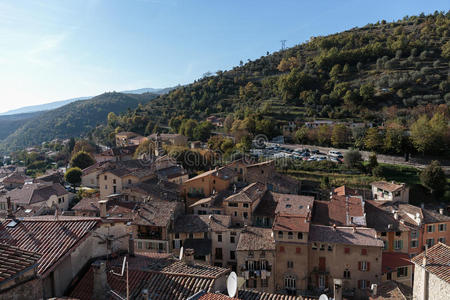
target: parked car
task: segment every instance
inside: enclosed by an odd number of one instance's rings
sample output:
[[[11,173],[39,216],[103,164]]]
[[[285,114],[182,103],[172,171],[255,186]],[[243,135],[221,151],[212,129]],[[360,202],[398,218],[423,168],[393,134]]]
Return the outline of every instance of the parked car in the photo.
[[[341,152],[334,150],[330,150],[328,153],[329,156],[336,157],[343,157]]]
[[[318,154],[321,152],[319,150],[315,149],[314,149],[310,152],[313,154]]]
[[[316,159],[316,161],[322,161],[327,160],[327,157],[325,156],[317,156]]]
[[[339,158],[332,156],[328,157],[330,158],[330,161],[337,163],[342,163],[342,162]]]

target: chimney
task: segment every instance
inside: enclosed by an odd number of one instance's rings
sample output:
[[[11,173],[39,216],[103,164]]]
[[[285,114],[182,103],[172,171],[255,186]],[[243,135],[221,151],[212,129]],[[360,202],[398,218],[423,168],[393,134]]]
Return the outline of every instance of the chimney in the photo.
[[[99,204],[100,216],[102,218],[106,218],[107,214],[107,210],[106,207],[108,200],[101,200],[97,203]]]
[[[377,295],[377,284],[372,284],[371,287],[372,293],[375,298]]]
[[[110,295],[109,294],[109,290],[110,290],[107,282],[106,265],[104,261],[96,261],[92,264],[93,272],[93,293],[92,298],[98,300],[104,300],[109,299]]]
[[[337,300],[342,300],[342,280],[340,279],[333,279],[334,283],[334,299]]]
[[[130,257],[134,257],[135,255],[134,241],[133,234],[131,233],[129,233],[128,246],[128,252]]]
[[[7,218],[13,219],[15,218],[15,214],[14,216],[12,206],[11,200],[11,197],[9,196],[6,197],[7,203]]]
[[[195,253],[194,249],[190,248],[186,248],[188,249],[184,249],[183,259],[185,263],[189,266],[193,266],[194,264],[194,253]]]
[[[443,208],[439,208],[439,214],[443,215],[444,213],[444,209]]]

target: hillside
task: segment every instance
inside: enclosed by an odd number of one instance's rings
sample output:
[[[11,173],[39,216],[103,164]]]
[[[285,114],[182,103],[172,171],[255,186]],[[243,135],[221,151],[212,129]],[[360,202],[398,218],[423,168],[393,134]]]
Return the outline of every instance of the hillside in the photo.
[[[424,112],[431,117],[435,111],[445,112],[447,118],[450,101],[449,63],[450,55],[450,13],[435,13],[434,15],[409,17],[390,23],[383,21],[328,36],[311,38],[308,42],[243,63],[229,71],[219,71],[213,76],[202,78],[191,84],[177,88],[147,104],[144,111],[130,113],[128,117],[138,115],[166,124],[175,117],[203,120],[210,114],[242,120],[251,115],[257,120],[270,121],[277,126],[293,121],[300,122],[317,119],[366,121],[376,124],[395,122],[402,128],[407,128]],[[119,125],[125,129],[136,125],[124,122]],[[274,134],[280,130],[269,130]]]
[[[76,101],[89,99],[91,97],[79,97],[77,98],[73,98],[64,100],[56,101],[48,103],[29,106],[27,106],[12,110],[2,113],[0,113],[0,116],[7,115],[30,113],[49,110],[58,108],[65,105]]]
[[[140,104],[144,104],[158,96],[150,93],[140,94],[106,93],[87,100],[73,102],[56,109],[44,112],[28,121],[5,139],[0,145],[1,150],[14,150],[37,144],[57,138],[63,138],[76,137],[85,135],[99,124],[106,121],[107,117],[110,112],[119,113],[125,112],[129,109],[133,110]]]
[[[6,115],[4,116],[0,115],[0,141],[4,139],[9,135],[13,133],[16,130],[23,125],[29,120],[35,117],[42,112],[33,112],[31,113],[25,113],[10,115]]]

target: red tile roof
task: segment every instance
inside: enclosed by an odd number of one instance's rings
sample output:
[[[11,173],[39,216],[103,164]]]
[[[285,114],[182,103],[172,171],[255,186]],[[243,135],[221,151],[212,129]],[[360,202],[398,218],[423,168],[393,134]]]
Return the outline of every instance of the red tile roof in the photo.
[[[338,187],[334,189],[334,193],[339,196],[345,196],[356,195],[360,195],[355,191],[357,190],[348,187],[344,185],[339,187]]]
[[[393,192],[400,190],[402,190],[405,186],[405,184],[397,184],[393,182],[379,181],[375,182],[372,182],[371,185],[386,191]]]
[[[423,252],[411,259],[412,262],[419,266],[423,267],[423,258],[426,254],[427,262],[425,268],[427,271],[433,274],[448,283],[450,283],[450,246],[444,244],[439,242],[439,243],[433,246],[427,250]]]
[[[399,267],[407,266],[413,264],[410,260],[409,255],[405,253],[393,252],[383,252],[382,255],[382,272],[384,273],[394,271]]]
[[[334,228],[331,226],[316,225],[312,224],[310,227],[309,240],[315,242],[324,242],[348,245],[370,246],[377,247],[384,247],[384,242],[376,237],[376,230],[369,228],[354,227],[356,228],[348,227],[339,227]]]
[[[309,196],[305,196],[290,194],[273,193],[273,196],[276,202],[278,203],[275,212],[276,214],[291,215],[306,217],[306,216],[310,215],[313,205],[314,201],[314,197]]]
[[[302,217],[277,215],[274,222],[273,229],[275,231],[286,231],[305,232],[309,232],[310,222],[308,222],[306,218]]]
[[[247,251],[251,250],[255,251],[262,250],[275,250],[275,241],[272,233],[272,229],[266,228],[248,227],[241,231],[236,249],[238,251]]]
[[[0,265],[0,285],[4,281],[9,279],[15,277],[15,275],[24,270],[36,265],[38,260],[42,256],[35,252],[29,251],[16,247],[5,244],[0,244],[0,258],[1,256]]]
[[[43,275],[50,270],[68,253],[73,250],[77,243],[89,234],[89,233],[98,223],[100,219],[94,218],[66,217],[60,217],[56,221],[54,216],[49,217],[38,217],[26,218],[23,220],[17,220],[16,226],[10,226],[12,220],[6,220],[0,223],[0,243],[16,246],[28,251],[32,251],[41,255],[38,268],[38,274]]]

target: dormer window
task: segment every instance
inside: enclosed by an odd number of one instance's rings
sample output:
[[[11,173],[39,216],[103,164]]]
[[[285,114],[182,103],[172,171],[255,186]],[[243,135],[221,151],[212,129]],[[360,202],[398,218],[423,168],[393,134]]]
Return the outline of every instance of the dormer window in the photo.
[[[284,232],[280,231],[278,233],[278,238],[283,238],[283,233]]]

